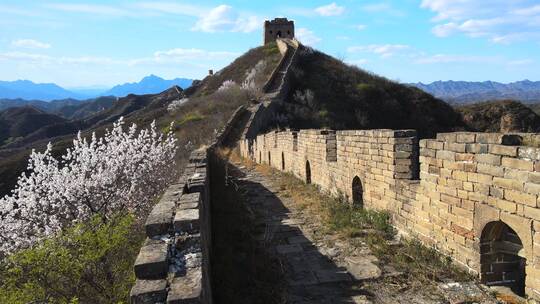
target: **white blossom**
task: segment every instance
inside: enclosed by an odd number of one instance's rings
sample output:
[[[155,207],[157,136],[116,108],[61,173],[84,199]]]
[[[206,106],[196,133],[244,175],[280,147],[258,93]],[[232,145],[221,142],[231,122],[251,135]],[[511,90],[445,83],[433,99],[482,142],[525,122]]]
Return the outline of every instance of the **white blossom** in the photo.
[[[183,99],[179,99],[171,101],[167,108],[168,112],[173,113],[177,111],[183,104],[189,101],[189,99],[187,98],[181,98]]]
[[[51,154],[52,145],[50,143],[42,154],[32,150],[28,165],[29,173],[21,175],[12,194],[0,199],[0,255],[31,246],[42,238],[54,235],[64,228],[98,215],[107,220],[112,215],[119,212],[131,212],[141,215],[148,211],[156,198],[172,180],[174,175],[174,158],[176,151],[176,141],[171,132],[166,136],[157,132],[154,121],[149,129],[138,130],[135,124],[123,131],[124,120],[120,118],[99,140],[94,133],[91,139],[83,138],[80,131],[72,146],[58,161]]]
[[[219,92],[226,91],[232,88],[237,86],[236,82],[235,82],[232,80],[227,80],[222,83],[222,84],[218,89],[217,91]]]
[[[252,69],[247,71],[246,73],[246,77],[242,85],[242,89],[248,90],[251,91],[256,91],[261,89],[257,87],[256,80],[259,76],[260,77],[266,67],[266,61],[262,60],[260,60]]]

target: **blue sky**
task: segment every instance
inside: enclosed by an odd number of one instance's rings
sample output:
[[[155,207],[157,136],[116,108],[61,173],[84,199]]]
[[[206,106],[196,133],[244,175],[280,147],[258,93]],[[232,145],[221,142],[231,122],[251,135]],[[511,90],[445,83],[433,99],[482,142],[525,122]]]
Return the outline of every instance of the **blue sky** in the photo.
[[[302,42],[374,73],[403,82],[429,82],[439,80],[497,81],[508,82],[525,79],[540,80],[540,0],[473,0],[329,1],[267,1],[239,0],[223,2],[209,1],[56,1],[0,0],[0,80],[28,79],[37,82],[53,82],[66,87],[110,86],[119,83],[137,81],[150,73],[167,78],[182,77],[203,78],[209,69],[218,70],[249,49],[262,43],[262,22],[266,19],[282,16],[295,20],[297,36]]]

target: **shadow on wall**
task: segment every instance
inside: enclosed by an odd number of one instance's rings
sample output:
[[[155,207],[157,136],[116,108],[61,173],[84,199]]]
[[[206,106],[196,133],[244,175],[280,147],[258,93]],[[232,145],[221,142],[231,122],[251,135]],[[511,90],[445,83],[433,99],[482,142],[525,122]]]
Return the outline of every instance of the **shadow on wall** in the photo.
[[[238,168],[229,164],[228,172],[232,178],[225,185],[222,178],[218,181],[221,185],[214,184],[211,192],[220,203],[213,206],[213,253],[212,262],[214,299],[216,303],[289,303],[299,299],[309,299],[308,303],[352,303],[352,297],[356,295],[367,295],[366,291],[358,288],[358,283],[353,283],[349,274],[320,252],[317,248],[303,233],[295,222],[289,218],[290,211],[278,197],[274,195],[275,189],[269,189],[260,183],[247,180],[245,174]],[[212,173],[212,176],[224,176]]]

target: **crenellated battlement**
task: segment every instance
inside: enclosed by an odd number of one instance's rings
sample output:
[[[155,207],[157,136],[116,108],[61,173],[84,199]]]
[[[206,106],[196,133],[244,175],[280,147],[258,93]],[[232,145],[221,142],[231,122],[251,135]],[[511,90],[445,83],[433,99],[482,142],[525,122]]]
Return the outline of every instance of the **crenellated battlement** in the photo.
[[[344,195],[349,202],[366,208],[390,211],[395,226],[406,235],[413,237],[449,256],[472,272],[478,274],[483,282],[489,285],[508,285],[519,289],[524,287],[529,296],[538,298],[540,287],[540,261],[537,257],[540,253],[540,148],[527,146],[522,143],[536,140],[539,134],[525,133],[511,134],[459,132],[438,134],[436,138],[419,140],[415,130],[353,130],[337,131],[327,130],[273,131],[250,139],[244,138],[239,144],[242,156],[295,175],[306,182],[318,185],[321,190],[336,195]]]

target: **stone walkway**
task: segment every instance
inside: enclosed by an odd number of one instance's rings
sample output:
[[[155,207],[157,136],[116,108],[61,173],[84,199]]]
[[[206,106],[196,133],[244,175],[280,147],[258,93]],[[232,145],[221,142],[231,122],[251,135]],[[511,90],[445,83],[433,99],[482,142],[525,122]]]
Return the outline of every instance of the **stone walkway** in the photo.
[[[257,241],[262,248],[279,257],[286,282],[286,303],[356,303],[360,304],[377,303],[403,303],[424,304],[445,303],[499,303],[473,282],[440,284],[438,295],[409,290],[402,286],[394,287],[392,281],[395,277],[399,282],[403,274],[388,265],[381,264],[371,252],[367,244],[361,242],[351,246],[350,241],[334,235],[320,234],[323,224],[310,218],[301,210],[297,209],[294,203],[280,188],[277,180],[265,176],[254,169],[248,169],[240,163],[230,170],[236,171],[234,182],[241,193],[245,196],[251,210],[256,218]],[[478,301],[469,302],[472,295]]]
[[[280,257],[287,284],[287,303],[370,303],[365,292],[358,288],[355,280],[362,280],[375,278],[381,276],[381,270],[372,262],[377,259],[369,253],[367,247],[360,253],[363,255],[350,256],[346,262],[350,265],[348,271],[347,267],[338,265],[334,259],[340,255],[340,246],[327,247],[315,240],[314,232],[318,225],[307,223],[302,212],[295,209],[291,200],[280,195],[280,190],[275,181],[267,179],[255,170],[248,170],[240,165],[239,169],[243,172],[244,176],[236,180],[240,191],[247,195],[250,206],[257,218],[257,239],[263,247],[275,253]]]

